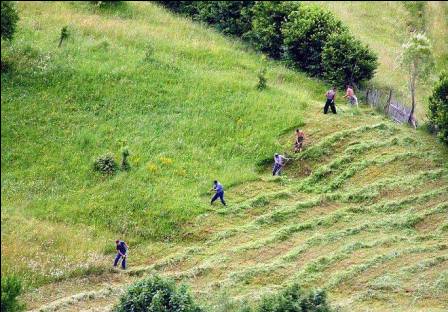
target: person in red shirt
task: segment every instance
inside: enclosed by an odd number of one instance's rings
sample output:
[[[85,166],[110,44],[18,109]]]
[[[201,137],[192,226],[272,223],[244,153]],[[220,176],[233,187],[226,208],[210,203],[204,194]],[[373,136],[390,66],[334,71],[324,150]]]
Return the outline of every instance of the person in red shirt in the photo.
[[[354,93],[353,89],[351,85],[348,85],[347,88],[346,93],[344,97],[348,99],[351,105],[358,107],[358,101],[356,95]]]
[[[295,153],[300,152],[302,151],[303,145],[305,139],[305,135],[303,131],[299,129],[296,129],[296,137],[294,147],[294,151]]]

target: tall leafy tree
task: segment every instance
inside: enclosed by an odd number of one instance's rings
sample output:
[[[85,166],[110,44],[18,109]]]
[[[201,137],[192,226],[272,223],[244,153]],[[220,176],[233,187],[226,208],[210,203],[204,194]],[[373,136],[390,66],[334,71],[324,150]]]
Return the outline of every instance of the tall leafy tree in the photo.
[[[409,39],[408,42],[403,45],[403,51],[401,56],[400,63],[406,71],[408,75],[408,81],[411,94],[411,102],[412,106],[409,118],[409,123],[413,124],[416,104],[416,89],[418,81],[422,81],[427,78],[434,67],[434,58],[432,52],[432,47],[430,42],[424,33],[413,33]]]
[[[11,40],[16,30],[16,26],[19,19],[17,11],[13,2],[11,1],[1,1],[1,39],[7,40]]]
[[[437,128],[438,134],[441,140],[447,144],[448,144],[448,72],[442,73],[438,82],[437,82],[429,99],[429,117],[431,124]]]
[[[282,30],[283,34],[288,58],[295,66],[316,76],[320,76],[323,74],[322,55],[322,51],[327,41],[332,34],[346,32],[347,29],[340,20],[337,19],[331,11],[325,10],[317,6],[303,6],[297,11],[293,11],[288,18],[287,22],[283,24]]]
[[[322,54],[322,62],[324,70],[324,78],[333,83],[339,85],[352,84],[350,85],[357,84],[363,81],[373,78],[376,69],[378,65],[376,54],[348,33],[338,33],[329,37],[327,42],[324,47]]]

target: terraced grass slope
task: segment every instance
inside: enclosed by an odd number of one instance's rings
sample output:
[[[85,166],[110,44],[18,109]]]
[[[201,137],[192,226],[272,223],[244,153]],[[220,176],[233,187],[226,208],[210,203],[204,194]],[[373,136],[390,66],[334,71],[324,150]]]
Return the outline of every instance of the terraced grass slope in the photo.
[[[116,11],[96,11],[87,5],[66,3],[20,3],[20,30],[12,47],[2,47],[2,55],[14,59],[15,71],[2,76],[2,274],[17,272],[29,286],[23,298],[30,309],[45,311],[109,310],[128,284],[154,272],[188,283],[200,301],[214,310],[233,311],[246,300],[250,303],[294,280],[306,287],[323,287],[328,290],[331,303],[345,311],[445,311],[448,307],[448,150],[427,134],[394,124],[364,107],[355,112],[338,99],[339,115],[321,115],[322,95],[327,87],[273,63],[268,63],[268,90],[255,91],[256,74],[263,61],[260,56],[206,28],[170,14],[153,4],[130,3]],[[291,151],[292,129],[300,125],[308,135],[307,149],[288,164],[282,177],[272,178],[268,169],[255,166],[277,151]],[[91,159],[109,148],[117,154],[124,143],[130,148],[132,170],[107,179],[91,174]],[[130,243],[129,271],[117,272],[109,269],[113,254],[113,240],[120,235]],[[229,207],[208,206],[210,181],[217,177],[226,185]],[[70,25],[72,37],[61,49],[56,48],[60,26]]]

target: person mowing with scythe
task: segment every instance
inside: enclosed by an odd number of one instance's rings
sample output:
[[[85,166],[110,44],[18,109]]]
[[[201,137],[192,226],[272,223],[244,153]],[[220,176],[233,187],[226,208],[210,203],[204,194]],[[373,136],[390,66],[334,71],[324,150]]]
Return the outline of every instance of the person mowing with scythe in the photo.
[[[224,206],[226,206],[226,203],[224,199],[224,190],[222,184],[220,184],[216,179],[213,183],[213,186],[211,190],[209,191],[214,191],[216,192],[212,199],[211,200],[211,204],[212,206],[213,202],[219,198]]]
[[[273,173],[272,171],[273,176],[277,176],[280,175],[282,169],[286,161],[289,160],[289,159],[277,153],[275,153],[274,158],[274,162]]]
[[[336,111],[335,103],[336,87],[337,86],[333,86],[333,88],[327,91],[326,94],[326,102],[324,108],[324,114],[326,114],[328,113],[328,109],[331,108],[332,113],[334,114],[338,113]]]
[[[356,95],[354,93],[353,87],[351,85],[347,85],[346,93],[344,97],[348,99],[350,104],[353,106],[359,107],[358,106],[358,101]]]
[[[305,135],[303,131],[304,130],[296,129],[296,136],[294,146],[294,151],[295,153],[300,152],[302,151],[304,140],[305,142]]]
[[[114,267],[117,267],[119,261],[122,259],[121,266],[123,270],[126,269],[126,264],[127,252],[129,248],[127,244],[123,241],[119,240],[116,240],[116,246],[117,254],[114,261]]]

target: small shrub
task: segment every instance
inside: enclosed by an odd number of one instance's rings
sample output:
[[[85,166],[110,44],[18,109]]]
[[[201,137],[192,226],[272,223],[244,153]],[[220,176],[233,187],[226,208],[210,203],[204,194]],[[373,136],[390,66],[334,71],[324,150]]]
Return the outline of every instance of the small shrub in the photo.
[[[113,155],[109,153],[103,155],[98,157],[94,162],[94,170],[101,173],[106,174],[114,174],[118,170],[118,166],[115,160]]]
[[[121,169],[125,171],[131,170],[130,169],[130,165],[127,159],[130,154],[128,148],[126,147],[122,149],[122,156]]]
[[[328,11],[316,6],[302,6],[298,11],[294,11],[289,15],[288,19],[283,25],[282,31],[284,38],[287,55],[288,60],[296,67],[305,71],[315,76],[319,76],[323,74],[322,57],[322,50],[331,34],[347,32],[347,28],[334,16],[332,12]]]
[[[429,113],[428,115],[430,122],[438,133],[440,140],[448,145],[448,73],[444,71],[441,75],[439,80],[435,86],[433,90],[432,94],[429,99]]]
[[[288,16],[294,11],[299,10],[299,5],[297,2],[281,1],[257,1],[255,5],[252,8],[252,14],[251,30],[245,34],[245,38],[251,42],[257,50],[267,54],[270,58],[279,59],[282,57],[284,51],[283,47],[284,41],[283,35],[281,30],[283,23],[287,21]]]
[[[258,78],[257,89],[261,91],[262,90],[264,90],[267,86],[266,69],[266,67],[263,67],[259,72],[257,76],[258,76]]]
[[[18,302],[17,297],[21,294],[22,290],[22,286],[21,281],[14,276],[5,276],[7,277],[1,276],[1,312],[16,312],[24,310],[24,306]]]
[[[297,284],[293,284],[277,294],[263,298],[261,304],[254,310],[257,312],[282,312],[286,311],[291,312],[330,312],[331,310],[326,300],[326,293],[322,290],[317,290],[307,294],[304,293]]]
[[[155,49],[153,44],[150,42],[148,42],[145,49],[145,60],[148,61],[152,60],[154,53]]]
[[[249,31],[251,27],[251,12],[250,8],[255,4],[255,1],[197,1],[197,13],[194,18],[212,25],[220,31],[227,35],[231,35],[240,36]]]
[[[138,312],[142,311],[163,312],[199,312],[203,311],[199,306],[194,303],[193,299],[185,286],[176,287],[174,281],[162,279],[160,276],[152,276],[134,284],[128,288],[127,292],[121,297],[118,305],[114,308],[113,312]]]
[[[346,84],[358,84],[358,83],[372,78],[378,65],[377,56],[366,46],[349,34],[347,33],[339,33],[330,36],[322,52],[322,62],[324,73],[324,78],[334,84],[342,86]]]
[[[63,41],[67,39],[69,37],[68,26],[63,26],[61,30],[59,43],[58,47],[61,47]]]
[[[13,1],[1,1],[1,39],[8,40],[12,40],[14,34],[16,30],[16,26],[19,19],[18,14]]]

